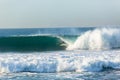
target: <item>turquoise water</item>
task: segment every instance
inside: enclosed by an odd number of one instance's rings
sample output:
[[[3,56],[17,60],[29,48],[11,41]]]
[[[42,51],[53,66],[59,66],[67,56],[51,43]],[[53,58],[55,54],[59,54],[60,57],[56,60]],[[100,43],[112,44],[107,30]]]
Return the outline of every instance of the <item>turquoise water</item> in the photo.
[[[62,44],[66,44],[66,43],[58,38],[56,37],[58,36],[51,36],[48,35],[44,36],[17,36],[3,37],[0,38],[0,51],[6,52],[11,51],[17,51],[22,52],[26,51],[26,52],[30,51],[28,52],[37,51],[48,51],[55,50],[53,51],[58,50],[65,50],[65,46],[62,46]]]
[[[100,28],[51,28],[29,29],[4,29],[0,30],[0,75],[1,73],[0,78],[2,80],[119,80],[120,78],[120,34],[120,28],[117,27],[113,28],[104,27]]]

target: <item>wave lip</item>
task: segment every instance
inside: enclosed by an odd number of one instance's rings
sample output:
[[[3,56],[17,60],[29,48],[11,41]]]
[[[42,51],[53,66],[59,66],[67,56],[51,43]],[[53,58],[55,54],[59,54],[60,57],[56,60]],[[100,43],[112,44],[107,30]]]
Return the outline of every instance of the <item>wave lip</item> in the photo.
[[[48,73],[65,72],[80,72],[87,71],[91,72],[98,71],[102,71],[108,69],[120,70],[120,52],[112,51],[107,51],[101,52],[103,51],[97,52],[88,52],[82,51],[84,52],[75,51],[77,52],[59,52],[57,53],[55,52],[47,54],[33,54],[35,53],[29,54],[10,54],[0,55],[0,73],[5,73],[28,72],[44,73]]]
[[[111,49],[115,49],[120,48],[120,28],[98,28],[94,30],[90,30],[86,32],[80,36],[78,38],[74,43],[74,44],[68,46],[67,49],[68,50],[73,50],[77,49],[86,50],[102,50]]]

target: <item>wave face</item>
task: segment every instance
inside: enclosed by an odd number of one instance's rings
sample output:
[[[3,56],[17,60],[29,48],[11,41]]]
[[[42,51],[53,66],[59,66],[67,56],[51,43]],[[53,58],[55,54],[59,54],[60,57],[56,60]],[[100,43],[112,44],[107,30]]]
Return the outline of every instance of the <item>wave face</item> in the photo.
[[[63,51],[59,52],[55,52],[36,54],[38,53],[23,54],[19,53],[15,54],[11,53],[5,54],[0,55],[0,73],[10,73],[23,72],[27,72],[44,73],[48,73],[65,72],[85,72],[83,71],[94,72],[94,71],[97,72],[107,70],[120,70],[120,51],[100,51],[96,52],[92,51]]]
[[[67,44],[61,39],[59,38],[61,37],[46,35],[42,35],[40,36],[16,36],[4,37],[0,37],[0,51],[44,51],[59,50],[65,50],[66,46],[62,44]]]
[[[84,33],[78,37],[78,38],[74,43],[74,44],[68,46],[67,49],[70,50],[80,49],[81,50],[101,50],[112,49],[116,49],[120,48],[120,28],[97,28],[93,30],[90,30]]]

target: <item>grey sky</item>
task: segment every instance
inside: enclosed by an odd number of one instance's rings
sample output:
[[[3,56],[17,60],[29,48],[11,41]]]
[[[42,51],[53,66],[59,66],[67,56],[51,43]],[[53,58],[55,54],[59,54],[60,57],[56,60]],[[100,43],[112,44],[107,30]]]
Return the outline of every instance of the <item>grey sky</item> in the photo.
[[[120,0],[0,0],[0,28],[7,28],[14,27],[12,28],[34,27],[66,27],[83,26],[91,26],[110,25],[120,25]]]

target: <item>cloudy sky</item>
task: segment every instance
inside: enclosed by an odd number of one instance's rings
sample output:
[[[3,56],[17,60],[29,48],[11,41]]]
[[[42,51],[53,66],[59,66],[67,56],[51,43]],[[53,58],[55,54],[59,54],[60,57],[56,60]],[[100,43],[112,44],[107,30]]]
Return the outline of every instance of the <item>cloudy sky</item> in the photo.
[[[0,28],[19,28],[38,27],[73,27],[88,26],[92,26],[111,25],[120,25],[120,0],[0,0]]]

